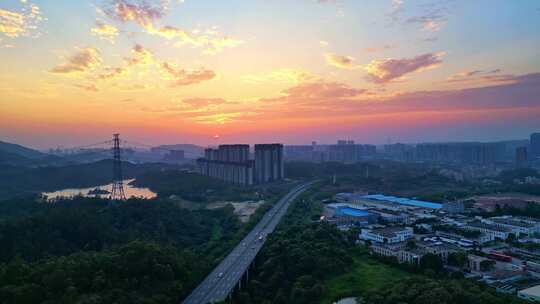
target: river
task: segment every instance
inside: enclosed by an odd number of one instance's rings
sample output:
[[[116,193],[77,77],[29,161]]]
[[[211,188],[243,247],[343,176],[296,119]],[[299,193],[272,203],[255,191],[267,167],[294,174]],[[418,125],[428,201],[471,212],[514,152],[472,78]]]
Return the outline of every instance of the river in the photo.
[[[112,189],[112,184],[106,184],[108,185],[103,185],[86,188],[73,188],[60,190],[52,192],[45,192],[41,194],[49,201],[53,201],[60,198],[71,198],[76,196],[108,198]],[[124,191],[127,198],[136,197],[136,198],[151,199],[156,197],[158,195],[156,193],[147,188],[136,187],[129,184],[134,180],[132,179],[128,180],[124,180]],[[99,190],[97,194],[95,190]]]

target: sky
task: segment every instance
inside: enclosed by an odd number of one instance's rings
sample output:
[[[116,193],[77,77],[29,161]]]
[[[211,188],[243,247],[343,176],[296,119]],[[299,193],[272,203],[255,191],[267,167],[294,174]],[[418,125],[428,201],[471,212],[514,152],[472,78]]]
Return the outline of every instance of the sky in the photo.
[[[102,141],[117,133],[126,139],[147,144],[182,143],[198,144],[283,142],[287,144],[332,143],[339,139],[350,139],[363,143],[379,144],[400,142],[485,141],[526,138],[534,131],[540,131],[540,2],[535,0],[230,0],[1,0],[0,9],[0,139],[39,148],[62,146],[67,147]]]

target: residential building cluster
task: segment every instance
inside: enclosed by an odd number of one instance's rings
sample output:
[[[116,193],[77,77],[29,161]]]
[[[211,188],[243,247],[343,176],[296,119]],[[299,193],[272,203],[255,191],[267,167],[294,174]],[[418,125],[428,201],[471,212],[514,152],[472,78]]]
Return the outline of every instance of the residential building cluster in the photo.
[[[358,144],[351,140],[338,140],[337,144],[331,145],[319,145],[315,142],[310,145],[291,145],[285,146],[285,156],[287,160],[315,162],[335,162],[352,163],[375,158],[376,154],[376,145]]]
[[[197,160],[198,169],[200,174],[220,179],[227,182],[240,185],[246,185],[261,184],[283,179],[284,173],[283,144],[256,144],[254,147],[254,159],[250,159],[250,145],[236,144],[234,145],[221,145],[216,149],[209,148],[205,150],[205,157]]]

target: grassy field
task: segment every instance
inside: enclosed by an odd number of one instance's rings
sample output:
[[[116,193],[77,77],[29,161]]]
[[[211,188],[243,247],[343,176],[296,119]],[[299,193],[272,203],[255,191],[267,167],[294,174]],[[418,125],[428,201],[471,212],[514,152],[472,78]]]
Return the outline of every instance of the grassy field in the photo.
[[[325,304],[332,303],[342,298],[348,297],[361,296],[363,293],[379,289],[401,280],[415,275],[382,263],[371,258],[365,249],[358,248],[355,252],[354,262],[349,272],[333,278],[325,283],[326,289],[325,294],[320,303]]]

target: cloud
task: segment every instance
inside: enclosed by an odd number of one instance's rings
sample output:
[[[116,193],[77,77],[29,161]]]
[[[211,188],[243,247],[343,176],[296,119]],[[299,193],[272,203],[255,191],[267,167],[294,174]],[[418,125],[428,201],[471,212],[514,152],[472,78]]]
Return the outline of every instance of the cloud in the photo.
[[[247,83],[255,84],[272,83],[289,83],[296,84],[315,80],[319,78],[314,75],[304,71],[295,69],[285,68],[284,69],[280,69],[267,73],[260,74],[248,75],[243,76],[243,81]]]
[[[57,66],[50,70],[50,72],[55,73],[65,74],[78,73],[82,73],[87,72],[93,70],[100,65],[102,61],[100,53],[96,48],[90,47],[86,47],[88,48],[79,49],[75,54],[68,58],[66,62]]]
[[[95,26],[91,29],[92,34],[97,36],[101,39],[107,40],[108,41],[114,44],[115,40],[119,33],[119,32],[118,28],[113,25],[102,23],[104,22],[98,21],[97,21]]]
[[[359,119],[364,116],[409,113],[425,113],[430,112],[447,113],[457,113],[467,111],[480,111],[484,112],[508,109],[540,109],[540,73],[514,76],[512,82],[501,85],[494,85],[475,88],[439,91],[424,91],[410,92],[378,98],[372,98],[369,91],[350,87],[341,83],[333,83],[321,82],[302,85],[290,88],[284,91],[282,96],[275,98],[260,99],[259,104],[257,121],[273,120],[277,117],[283,117],[306,120],[317,118],[327,120],[345,117]]]
[[[353,64],[354,58],[349,56],[344,56],[331,53],[325,53],[324,57],[327,63],[328,64],[335,67],[342,69],[354,69],[358,67]]]
[[[205,69],[192,70],[180,69],[175,66],[171,63],[163,62],[160,67],[166,79],[171,80],[171,86],[183,86],[195,84],[211,80],[217,77],[214,71]]]
[[[125,75],[129,72],[126,68],[118,67],[107,67],[104,72],[98,75],[98,79],[103,80],[113,79],[123,75]]]
[[[176,40],[174,45],[177,47],[181,47],[185,45],[190,45],[195,47],[199,47],[204,49],[203,53],[213,55],[222,51],[226,48],[231,48],[236,47],[244,43],[244,41],[225,36],[220,36],[220,34],[215,27],[204,31],[186,31],[173,26],[165,26],[156,28],[151,24],[145,27],[148,34],[159,36],[169,40]]]
[[[416,24],[420,26],[422,30],[433,33],[441,30],[448,20],[448,16],[452,10],[449,5],[453,1],[433,1],[435,2],[428,3],[421,6],[423,10],[421,14],[407,19],[406,22],[410,24]]]
[[[144,27],[151,25],[154,21],[163,17],[167,10],[168,1],[156,1],[134,0],[112,0],[103,10],[104,13],[112,19],[123,23],[132,21]]]
[[[451,76],[447,78],[447,82],[452,83],[458,83],[462,85],[471,86],[477,86],[498,85],[507,84],[516,82],[516,76],[511,74],[501,74],[502,70],[500,69],[493,69],[491,70],[474,70],[458,73]]]
[[[326,82],[320,81],[318,82],[308,83],[297,86],[289,89],[285,91],[285,94],[290,97],[299,98],[341,98],[352,97],[357,96],[365,92],[365,90],[352,88],[344,84],[336,82]]]
[[[92,92],[97,92],[99,91],[97,87],[93,84],[75,84],[74,86],[81,89]]]
[[[215,106],[223,105],[229,103],[227,100],[220,98],[190,98],[182,100],[182,104],[186,105],[192,108],[197,108]]]
[[[441,91],[428,91],[414,92],[401,94],[391,98],[381,110],[406,111],[449,111],[472,110],[508,109],[515,108],[540,107],[540,73],[522,75],[505,75],[506,82],[502,84],[494,84],[492,83],[482,87],[464,89]]]
[[[274,124],[278,117],[281,124],[286,125],[293,120],[311,122],[316,124],[345,121],[361,121],[367,117],[407,114],[404,118],[417,113],[427,118],[435,113],[441,115],[470,112],[487,113],[494,111],[523,109],[540,112],[540,73],[513,76],[513,82],[500,85],[466,89],[438,91],[416,91],[376,98],[372,96],[370,91],[352,87],[342,83],[321,81],[300,84],[282,91],[282,95],[274,98],[262,98],[248,102],[233,102],[218,98],[198,98],[186,99],[174,107],[142,110],[167,113],[168,116],[176,116],[204,124],[216,124],[255,121],[262,124],[269,123]]]
[[[430,14],[422,16],[412,17],[407,20],[408,23],[414,23],[419,24],[421,25],[423,30],[429,31],[432,32],[438,32],[447,21],[447,19],[445,16],[436,14],[432,13],[434,14]]]
[[[214,37],[217,35],[217,31],[205,31],[206,34],[200,34],[197,32],[190,32],[171,26],[165,26],[158,28],[154,28],[153,24],[146,27],[147,33],[165,38],[169,40],[176,39],[177,41],[175,44],[176,47],[180,47],[184,45],[191,45],[197,47],[201,47],[205,49],[204,52],[208,54],[215,54],[227,47],[234,47],[243,43],[243,41],[234,39],[227,37]]]
[[[153,53],[139,44],[137,44],[132,48],[131,52],[133,55],[133,57],[128,57],[124,58],[128,66],[146,66],[154,64],[155,62]]]
[[[158,26],[159,21],[167,13],[170,2],[166,0],[158,1],[132,0],[112,0],[103,8],[98,8],[98,12],[107,17],[115,21],[122,23],[133,22],[142,27],[147,34],[164,38],[168,40],[176,40],[173,46],[180,47],[185,45],[189,45],[202,48],[204,54],[214,55],[228,48],[236,47],[244,43],[244,41],[220,34],[215,27],[202,31],[197,30],[189,31],[170,25]]]
[[[9,38],[26,37],[30,36],[34,37],[39,36],[39,25],[44,19],[41,12],[39,6],[25,2],[23,2],[23,8],[19,11],[12,11],[4,9],[0,9],[0,33]]]
[[[391,9],[390,13],[387,14],[387,16],[390,20],[391,23],[395,23],[399,21],[400,20],[404,10],[403,7],[404,1],[402,0],[392,0],[391,5]]]
[[[375,83],[386,83],[399,78],[409,73],[416,72],[436,67],[442,63],[442,58],[445,54],[443,51],[438,53],[427,53],[412,58],[394,59],[378,59],[374,60],[365,67],[368,74],[368,80]]]
[[[380,47],[372,47],[364,48],[363,51],[369,53],[373,53],[382,51],[395,48],[398,46],[392,44],[388,44]]]
[[[229,124],[227,123],[246,121],[246,118],[258,114],[254,112],[221,112],[223,113],[218,113],[206,115],[197,115],[191,119],[202,124]]]
[[[472,77],[490,75],[497,74],[501,72],[501,70],[499,69],[496,69],[487,71],[479,70],[475,70],[463,72],[456,74],[453,75],[449,77],[448,81],[453,82],[463,81],[471,78]]]

